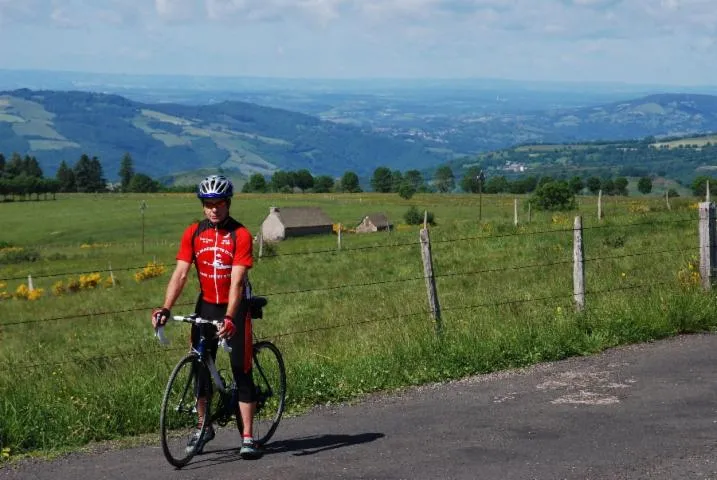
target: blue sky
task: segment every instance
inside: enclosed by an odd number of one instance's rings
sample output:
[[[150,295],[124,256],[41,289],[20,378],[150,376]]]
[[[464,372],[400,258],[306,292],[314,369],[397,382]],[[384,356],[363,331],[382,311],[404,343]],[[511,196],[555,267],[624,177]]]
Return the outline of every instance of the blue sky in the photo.
[[[64,70],[137,74],[171,74],[286,77],[293,78],[423,78],[505,78],[523,80],[594,81],[682,85],[717,85],[717,7],[714,0],[0,0],[0,68]]]

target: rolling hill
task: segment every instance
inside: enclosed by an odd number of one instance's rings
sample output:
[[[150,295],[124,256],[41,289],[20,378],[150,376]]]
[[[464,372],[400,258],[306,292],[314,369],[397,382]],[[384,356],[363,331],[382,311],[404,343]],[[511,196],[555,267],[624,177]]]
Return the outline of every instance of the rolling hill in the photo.
[[[657,150],[657,154],[644,146],[606,148],[590,145],[588,150],[569,155],[560,154],[561,144],[636,142],[648,136],[675,146],[674,137],[717,132],[717,96],[697,94],[658,94],[590,106],[536,110],[496,110],[488,105],[472,108],[464,100],[434,103],[428,98],[408,97],[398,104],[390,95],[383,98],[365,97],[349,103],[345,97],[319,96],[323,109],[332,108],[331,101],[337,102],[330,121],[310,115],[236,100],[199,104],[138,102],[118,95],[77,91],[19,90],[0,92],[0,152],[36,155],[46,175],[52,176],[62,159],[72,163],[84,152],[101,158],[106,178],[116,179],[122,154],[130,152],[136,171],[169,180],[184,179],[221,168],[243,178],[255,172],[269,175],[277,169],[292,170],[307,168],[314,174],[340,175],[351,169],[366,180],[378,165],[400,170],[417,169],[429,172],[448,160],[459,169],[479,161],[499,170],[505,161],[563,168],[618,169],[626,166],[643,167],[684,179],[710,166],[707,158],[713,151],[695,151],[695,155],[677,155]],[[530,145],[531,152],[520,154],[520,145]],[[553,150],[552,144],[559,145],[548,155],[536,155],[541,150]],[[503,149],[519,149],[509,155]],[[497,152],[488,159],[485,152]]]
[[[407,141],[345,125],[321,120],[308,115],[236,101],[199,106],[172,104],[144,104],[116,95],[74,91],[35,91],[23,89],[0,93],[0,152],[35,155],[46,174],[52,176],[63,159],[72,165],[83,152],[100,157],[106,178],[116,178],[122,154],[130,152],[136,171],[155,176],[169,176],[182,172],[221,168],[247,176],[255,172],[269,174],[277,169],[307,168],[315,174],[340,175],[349,169],[366,176],[380,164],[402,169],[427,167],[442,161],[442,157],[429,151],[418,141]]]

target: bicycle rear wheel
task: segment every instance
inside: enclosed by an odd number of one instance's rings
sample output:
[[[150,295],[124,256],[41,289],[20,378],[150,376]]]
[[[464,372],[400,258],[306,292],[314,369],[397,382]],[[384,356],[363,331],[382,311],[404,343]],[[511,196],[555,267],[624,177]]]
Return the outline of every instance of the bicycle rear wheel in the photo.
[[[178,468],[185,466],[197,452],[198,442],[191,444],[190,440],[195,433],[199,424],[204,426],[202,433],[203,436],[209,425],[207,418],[209,408],[204,413],[204,418],[199,419],[196,408],[196,387],[198,378],[208,378],[205,365],[199,361],[199,357],[194,354],[187,354],[176,366],[170,376],[163,398],[160,417],[160,427],[161,443],[164,455],[170,464]]]
[[[257,410],[254,421],[253,429],[255,441],[261,445],[266,444],[275,432],[282,416],[285,407],[286,385],[286,373],[282,355],[275,345],[267,341],[262,341],[254,344],[253,351],[253,379],[257,394]]]

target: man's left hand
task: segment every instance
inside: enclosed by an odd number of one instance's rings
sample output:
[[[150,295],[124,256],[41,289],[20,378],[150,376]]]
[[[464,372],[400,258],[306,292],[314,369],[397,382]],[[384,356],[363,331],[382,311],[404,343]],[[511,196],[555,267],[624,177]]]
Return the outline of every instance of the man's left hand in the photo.
[[[224,338],[230,338],[236,333],[236,328],[231,317],[227,316],[224,319],[222,328],[218,332],[219,337]]]

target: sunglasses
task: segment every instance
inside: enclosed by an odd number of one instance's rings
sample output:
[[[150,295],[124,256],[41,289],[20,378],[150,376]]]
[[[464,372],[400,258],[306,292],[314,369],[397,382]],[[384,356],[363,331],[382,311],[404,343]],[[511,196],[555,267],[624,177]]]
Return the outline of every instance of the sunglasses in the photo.
[[[220,200],[218,201],[204,201],[203,204],[204,208],[212,209],[215,208],[221,208],[226,206],[228,201],[224,200]]]

